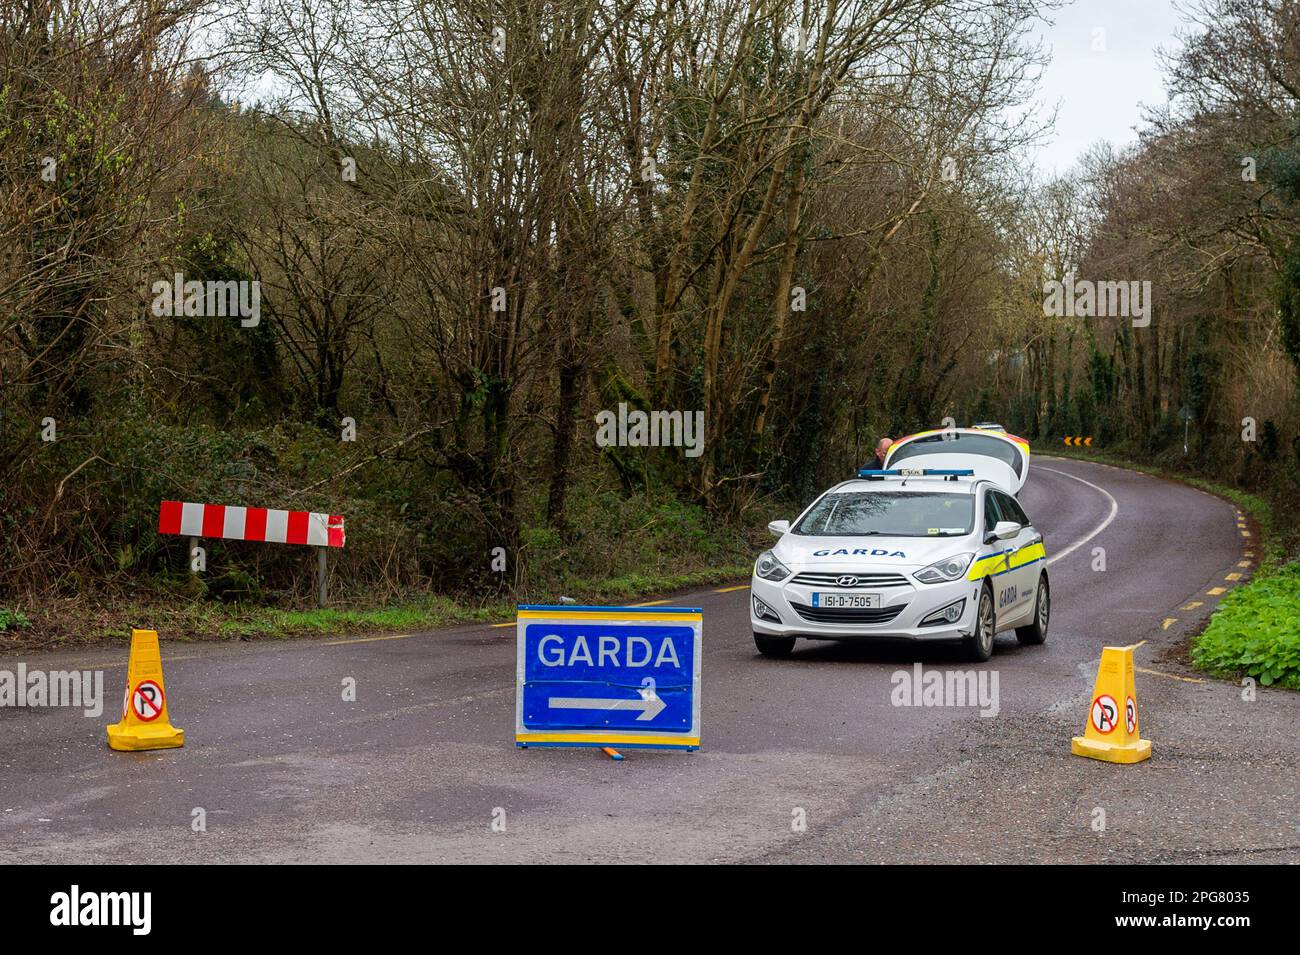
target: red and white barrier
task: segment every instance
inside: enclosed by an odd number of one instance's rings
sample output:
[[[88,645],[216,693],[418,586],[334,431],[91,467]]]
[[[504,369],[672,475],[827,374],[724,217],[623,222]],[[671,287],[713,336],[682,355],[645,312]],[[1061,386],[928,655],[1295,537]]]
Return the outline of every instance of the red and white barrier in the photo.
[[[201,537],[333,547],[343,547],[345,542],[344,520],[342,516],[312,512],[168,501],[163,501],[160,506],[158,533],[193,537]]]

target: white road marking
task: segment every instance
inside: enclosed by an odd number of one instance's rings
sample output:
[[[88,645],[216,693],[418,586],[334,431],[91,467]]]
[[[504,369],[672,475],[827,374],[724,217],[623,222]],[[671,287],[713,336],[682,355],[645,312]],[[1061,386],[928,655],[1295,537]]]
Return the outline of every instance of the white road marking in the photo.
[[[1103,495],[1110,503],[1110,511],[1105,520],[1088,534],[1052,556],[1046,562],[1049,566],[1057,561],[1062,559],[1091,540],[1103,531],[1113,522],[1118,512],[1118,504],[1115,498],[1103,488],[1084,479],[1070,473],[1040,466],[1039,469],[1071,478],[1089,487]]]

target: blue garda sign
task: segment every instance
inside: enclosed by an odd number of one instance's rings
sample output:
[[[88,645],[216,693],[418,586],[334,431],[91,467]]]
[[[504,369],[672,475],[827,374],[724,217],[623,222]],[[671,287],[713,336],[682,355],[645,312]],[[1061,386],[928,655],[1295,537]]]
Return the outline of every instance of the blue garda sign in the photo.
[[[590,607],[521,605],[517,617],[516,743],[521,746],[610,746],[696,749],[699,745],[702,614],[698,608],[668,608]]]

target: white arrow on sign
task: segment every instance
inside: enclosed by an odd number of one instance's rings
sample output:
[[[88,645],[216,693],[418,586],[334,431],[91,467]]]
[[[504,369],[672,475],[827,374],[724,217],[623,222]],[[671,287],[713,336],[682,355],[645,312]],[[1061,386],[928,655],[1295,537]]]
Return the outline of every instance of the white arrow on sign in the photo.
[[[647,677],[638,699],[627,699],[568,697],[551,697],[548,706],[553,709],[588,709],[613,711],[640,710],[637,721],[651,720],[666,708],[666,704],[657,696],[653,680]]]

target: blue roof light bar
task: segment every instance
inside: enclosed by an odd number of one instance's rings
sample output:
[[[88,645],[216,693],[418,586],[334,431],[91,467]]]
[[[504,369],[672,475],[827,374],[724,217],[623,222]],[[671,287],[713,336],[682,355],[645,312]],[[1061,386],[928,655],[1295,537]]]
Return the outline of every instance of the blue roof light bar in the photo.
[[[859,469],[858,477],[866,478],[933,476],[956,477],[967,477],[975,475],[973,469],[928,469]]]

